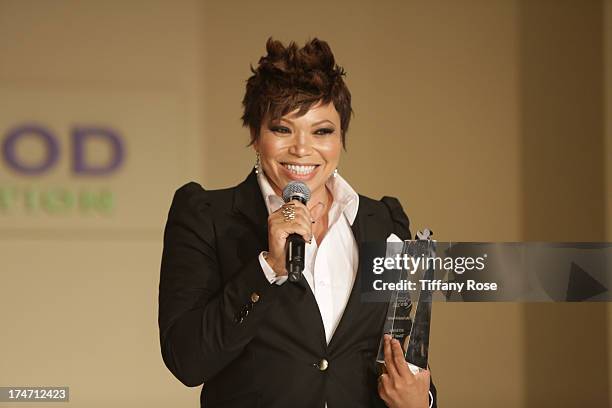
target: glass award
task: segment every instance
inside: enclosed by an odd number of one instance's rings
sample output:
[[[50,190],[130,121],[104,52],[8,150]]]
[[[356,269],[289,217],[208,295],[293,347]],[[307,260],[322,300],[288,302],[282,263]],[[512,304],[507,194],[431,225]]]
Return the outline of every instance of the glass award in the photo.
[[[405,280],[415,282],[415,290],[402,289],[394,290],[391,294],[376,362],[384,366],[384,335],[388,334],[399,341],[404,351],[404,356],[412,372],[428,368],[428,360],[429,338],[431,318],[432,296],[431,290],[423,288],[419,290],[418,280],[432,280],[434,275],[433,265],[426,262],[418,262],[423,266],[411,271],[401,268],[398,275],[400,283]],[[435,257],[435,241],[430,239],[430,231],[426,230],[417,234],[419,239],[411,241],[404,241],[402,246],[395,246],[400,249],[399,256],[418,257],[425,260],[430,257]],[[388,251],[386,256],[393,257],[397,255]]]

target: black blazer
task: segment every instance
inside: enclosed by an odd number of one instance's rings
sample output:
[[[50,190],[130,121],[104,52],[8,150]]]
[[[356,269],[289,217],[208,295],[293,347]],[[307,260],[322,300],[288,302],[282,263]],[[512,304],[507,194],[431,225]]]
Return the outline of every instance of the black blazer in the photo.
[[[193,181],[178,189],[174,196],[165,229],[159,292],[159,325],[162,356],[167,367],[186,386],[204,385],[201,394],[201,407],[323,408],[326,400],[329,408],[384,407],[382,400],[378,397],[375,361],[387,308],[384,304],[360,302],[359,270],[344,313],[330,343],[326,344],[323,325],[315,298],[304,278],[298,285],[288,282],[280,286],[267,282],[258,260],[259,253],[267,248],[267,210],[255,176],[253,171],[244,182],[233,188],[207,191]],[[391,232],[403,239],[410,238],[409,221],[397,199],[389,197],[376,201],[360,195],[358,213],[352,228],[358,244],[365,241],[384,241]],[[435,395],[433,383],[430,391]]]

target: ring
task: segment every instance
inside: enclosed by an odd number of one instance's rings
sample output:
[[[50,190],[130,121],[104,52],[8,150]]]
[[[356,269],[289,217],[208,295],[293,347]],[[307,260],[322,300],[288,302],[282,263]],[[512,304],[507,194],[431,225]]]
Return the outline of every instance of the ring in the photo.
[[[281,211],[283,215],[285,222],[289,222],[294,220],[295,218],[295,213],[294,204],[285,204],[281,207]]]

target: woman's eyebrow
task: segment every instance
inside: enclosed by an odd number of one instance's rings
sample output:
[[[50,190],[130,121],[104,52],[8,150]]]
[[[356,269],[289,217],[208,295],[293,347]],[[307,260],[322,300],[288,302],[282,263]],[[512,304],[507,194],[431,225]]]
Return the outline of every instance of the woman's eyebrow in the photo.
[[[335,126],[335,124],[331,121],[327,119],[326,119],[319,121],[312,124],[311,126],[316,126],[325,122],[329,122],[330,124]]]

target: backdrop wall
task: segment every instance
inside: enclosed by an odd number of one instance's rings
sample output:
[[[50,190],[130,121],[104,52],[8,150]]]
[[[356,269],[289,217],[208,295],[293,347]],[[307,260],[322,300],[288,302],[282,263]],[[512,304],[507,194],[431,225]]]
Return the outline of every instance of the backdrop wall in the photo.
[[[346,67],[355,113],[339,170],[359,192],[376,198],[393,194],[401,200],[415,230],[430,226],[438,239],[459,241],[612,240],[612,138],[610,78],[611,1],[483,1],[311,2],[302,5],[270,0],[265,3],[176,1],[86,2],[59,0],[53,2],[0,0],[0,142],[26,125],[38,127],[23,137],[15,154],[27,168],[48,159],[49,143],[41,134],[50,133],[60,150],[52,167],[30,176],[14,169],[4,157],[0,163],[0,252],[3,263],[0,291],[0,318],[6,325],[0,343],[0,385],[69,385],[73,406],[196,406],[200,388],[188,389],[171,376],[161,361],[156,324],[158,278],[163,226],[174,189],[192,179],[211,189],[233,185],[244,179],[255,161],[246,130],[240,127],[240,105],[250,64],[256,64],[268,37],[301,43],[314,35],[329,42],[340,64]],[[552,406],[608,406],[612,377],[612,307],[604,305],[435,304],[430,362],[443,407],[538,406],[543,395]],[[118,156],[108,137],[90,137],[80,151],[75,139],[93,129],[105,129],[119,138],[124,154],[119,167],[102,175],[83,174],[71,164],[79,151],[89,166],[102,168]],[[588,371],[572,369],[571,350],[581,344]],[[575,323],[581,330],[567,330],[568,321]]]

